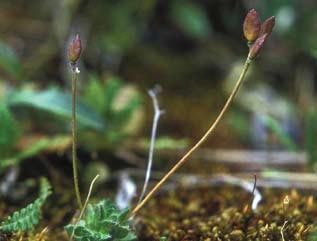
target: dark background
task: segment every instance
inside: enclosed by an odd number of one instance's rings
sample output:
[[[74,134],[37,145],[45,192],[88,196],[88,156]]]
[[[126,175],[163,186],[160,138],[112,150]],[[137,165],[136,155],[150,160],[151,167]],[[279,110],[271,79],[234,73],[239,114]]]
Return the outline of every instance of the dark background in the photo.
[[[11,88],[24,89],[26,84],[33,84],[39,89],[45,89],[52,85],[68,91],[70,87],[70,79],[67,58],[67,44],[75,33],[80,33],[84,47],[80,62],[80,93],[84,90],[91,73],[106,81],[109,76],[116,76],[137,88],[143,98],[144,113],[141,126],[134,136],[149,136],[152,117],[152,106],[150,98],[146,95],[146,90],[158,84],[164,89],[159,98],[162,107],[167,112],[161,119],[159,135],[192,140],[198,139],[220,110],[234,83],[237,78],[248,50],[242,31],[243,20],[249,9],[256,8],[262,21],[272,15],[276,16],[276,26],[260,57],[254,62],[238,99],[217,130],[215,137],[211,137],[208,142],[208,147],[242,148],[286,148],[261,120],[261,115],[268,115],[278,122],[285,134],[301,148],[305,148],[306,113],[315,112],[316,100],[315,94],[317,45],[317,1],[274,0],[268,1],[251,1],[169,0],[132,0],[108,1],[96,0],[58,0],[54,1],[44,0],[33,1],[13,0],[1,0],[0,5],[0,40],[14,50],[22,66],[21,75],[13,75],[0,69],[0,77],[2,84]],[[38,131],[47,131],[44,129],[32,127]]]

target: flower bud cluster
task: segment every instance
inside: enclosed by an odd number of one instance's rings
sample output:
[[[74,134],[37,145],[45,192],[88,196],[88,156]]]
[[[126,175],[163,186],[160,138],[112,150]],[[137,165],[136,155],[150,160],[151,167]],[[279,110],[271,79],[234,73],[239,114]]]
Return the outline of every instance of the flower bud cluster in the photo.
[[[264,44],[266,40],[270,35],[272,32],[273,28],[275,24],[275,17],[273,16],[265,20],[263,24],[261,26],[261,23],[257,13],[255,9],[251,9],[248,13],[244,21],[243,28],[244,35],[248,42],[248,44],[250,48],[249,57],[250,59],[254,59],[259,53],[263,47]]]

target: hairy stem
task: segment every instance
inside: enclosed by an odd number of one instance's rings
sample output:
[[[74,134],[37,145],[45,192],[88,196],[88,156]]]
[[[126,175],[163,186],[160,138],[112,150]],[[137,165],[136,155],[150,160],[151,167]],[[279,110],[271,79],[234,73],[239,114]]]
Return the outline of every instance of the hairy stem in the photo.
[[[76,102],[77,82],[77,74],[75,69],[72,65],[72,154],[73,174],[74,185],[76,196],[77,202],[78,204],[80,209],[82,209],[82,203],[80,195],[78,180],[77,163],[77,153],[76,148],[77,142],[76,144],[77,139],[76,130]]]
[[[217,125],[220,121],[231,104],[240,87],[249,67],[251,63],[251,60],[248,55],[248,57],[246,60],[241,73],[238,80],[235,85],[233,89],[224,106],[220,112],[216,119],[210,127],[196,144],[178,161],[162,179],[158,182],[141,202],[132,210],[131,215],[135,215],[135,214],[153,195],[164,183],[178,168],[182,166],[191,154],[204,143],[209,135],[213,132]]]

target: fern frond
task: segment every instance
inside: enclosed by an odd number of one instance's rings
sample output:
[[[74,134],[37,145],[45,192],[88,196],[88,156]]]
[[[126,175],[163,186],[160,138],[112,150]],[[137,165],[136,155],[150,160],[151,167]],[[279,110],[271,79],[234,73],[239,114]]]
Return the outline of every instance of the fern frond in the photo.
[[[16,232],[20,230],[25,231],[30,230],[34,228],[34,226],[38,224],[41,217],[41,208],[48,196],[52,193],[50,184],[46,178],[41,178],[40,183],[40,187],[39,196],[34,202],[30,204],[18,211],[15,211],[12,216],[9,216],[6,220],[1,223],[0,230],[4,232]]]

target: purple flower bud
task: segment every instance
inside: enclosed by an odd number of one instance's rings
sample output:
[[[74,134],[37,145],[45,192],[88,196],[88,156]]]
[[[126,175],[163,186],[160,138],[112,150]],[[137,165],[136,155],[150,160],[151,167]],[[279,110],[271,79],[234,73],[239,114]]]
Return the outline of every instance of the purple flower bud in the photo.
[[[244,35],[247,40],[252,43],[253,42],[258,38],[260,31],[261,25],[257,12],[253,9],[251,9],[248,13],[244,20],[243,29]]]
[[[81,52],[82,49],[80,36],[77,33],[74,38],[72,40],[69,45],[68,52],[68,57],[69,61],[73,64],[75,64],[78,59],[79,59]]]
[[[258,38],[252,46],[251,46],[249,54],[249,58],[252,59],[253,59],[258,56],[259,53],[263,47],[266,40],[268,36],[268,35],[266,32],[265,34]]]
[[[263,23],[261,27],[260,36],[264,35],[266,33],[269,37],[272,32],[273,28],[275,24],[275,17],[273,16],[269,17],[271,18],[266,19],[264,23]]]

